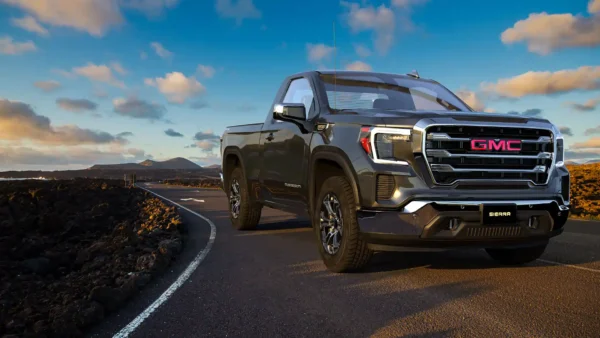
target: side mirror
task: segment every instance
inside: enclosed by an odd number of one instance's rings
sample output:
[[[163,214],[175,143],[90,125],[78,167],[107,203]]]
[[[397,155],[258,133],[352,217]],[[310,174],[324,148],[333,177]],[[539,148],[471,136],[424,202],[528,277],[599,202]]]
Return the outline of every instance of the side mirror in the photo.
[[[289,119],[300,120],[304,121],[307,119],[306,110],[304,104],[298,103],[286,103],[284,104],[279,104],[275,105],[273,114],[274,118],[282,120]]]

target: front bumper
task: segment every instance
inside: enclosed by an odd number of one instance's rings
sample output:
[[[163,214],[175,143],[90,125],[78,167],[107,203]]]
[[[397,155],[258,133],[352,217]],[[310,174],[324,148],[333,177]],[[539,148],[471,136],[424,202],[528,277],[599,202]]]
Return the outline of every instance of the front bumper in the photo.
[[[373,246],[451,247],[455,246],[486,247],[498,245],[504,246],[517,245],[529,245],[545,241],[561,233],[568,217],[569,209],[568,205],[561,205],[555,200],[490,201],[428,201],[421,200],[408,203],[401,211],[360,211],[358,215],[359,226],[364,239]],[[480,205],[489,203],[515,203],[517,207],[517,222],[513,224],[481,225]],[[450,227],[451,220],[455,222],[454,227]]]

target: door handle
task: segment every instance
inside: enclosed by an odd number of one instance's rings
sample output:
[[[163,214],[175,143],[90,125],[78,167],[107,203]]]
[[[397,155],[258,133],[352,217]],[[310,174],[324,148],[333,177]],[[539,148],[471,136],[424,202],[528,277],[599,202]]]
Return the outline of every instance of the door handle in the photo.
[[[274,140],[274,134],[272,133],[270,133],[266,138],[267,141],[271,141]]]

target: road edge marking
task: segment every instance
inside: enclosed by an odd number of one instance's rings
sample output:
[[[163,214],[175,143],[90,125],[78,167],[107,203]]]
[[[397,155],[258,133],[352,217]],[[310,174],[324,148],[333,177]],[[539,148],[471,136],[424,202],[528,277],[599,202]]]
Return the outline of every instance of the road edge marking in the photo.
[[[216,226],[210,219],[183,206],[150,190],[137,186],[139,188],[149,192],[156,196],[165,200],[180,208],[185,210],[197,216],[207,222],[210,227],[210,237],[205,247],[201,250],[187,267],[173,283],[150,305],[127,325],[114,335],[113,338],[120,338],[127,337],[132,333],[156,310],[172,296],[177,289],[183,285],[199,265],[205,258],[211,249],[216,237]]]
[[[542,259],[536,259],[539,261],[550,264],[563,266],[573,268],[591,272],[600,273],[600,270],[589,268],[579,266],[571,264],[567,264],[553,261]]]

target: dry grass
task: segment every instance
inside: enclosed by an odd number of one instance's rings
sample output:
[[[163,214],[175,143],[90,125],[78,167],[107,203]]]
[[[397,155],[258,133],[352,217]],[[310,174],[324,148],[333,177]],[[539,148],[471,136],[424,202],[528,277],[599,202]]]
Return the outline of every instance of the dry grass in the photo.
[[[572,165],[567,165],[571,175],[571,194],[572,216],[577,218],[596,219],[600,219],[600,162],[594,164]]]

